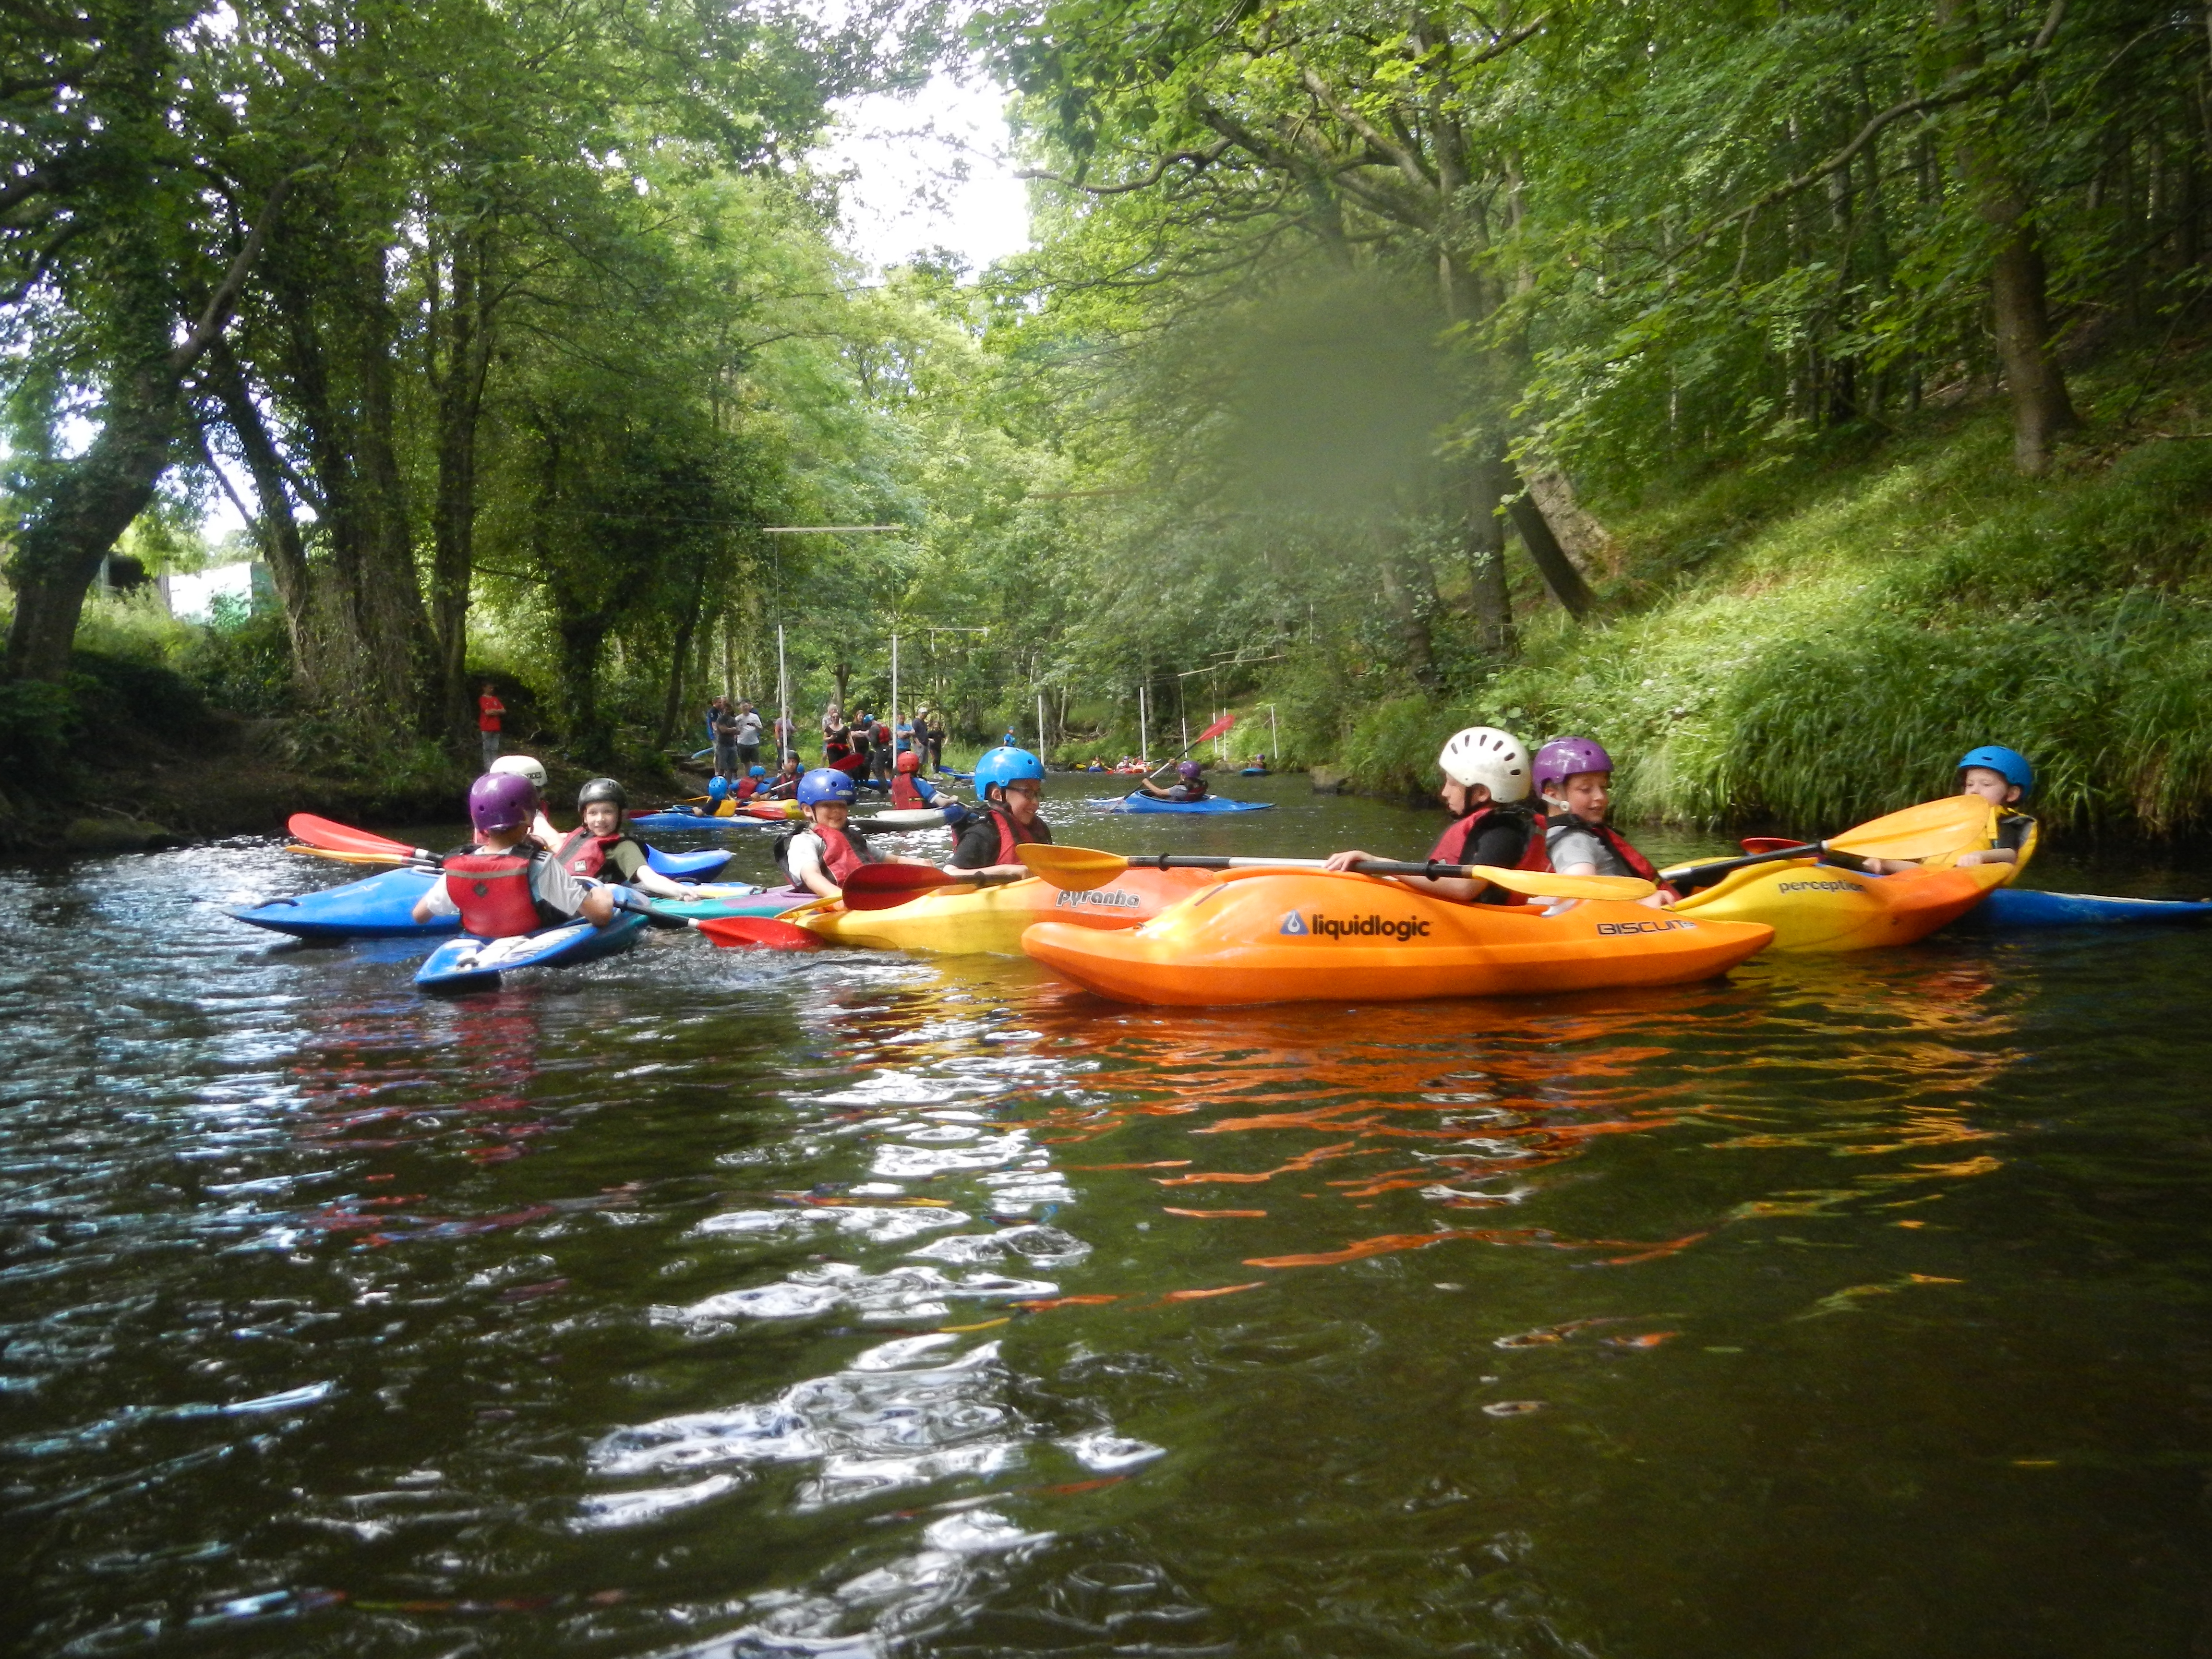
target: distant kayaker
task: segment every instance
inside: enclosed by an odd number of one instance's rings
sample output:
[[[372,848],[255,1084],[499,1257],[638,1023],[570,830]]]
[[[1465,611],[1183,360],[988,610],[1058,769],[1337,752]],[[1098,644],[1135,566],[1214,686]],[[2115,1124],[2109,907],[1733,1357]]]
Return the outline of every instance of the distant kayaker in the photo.
[[[559,845],[562,834],[553,825],[546,811],[546,793],[550,783],[544,766],[534,757],[518,754],[499,757],[488,769],[489,774],[519,775],[528,781],[533,791],[531,839],[550,852]]]
[[[1052,843],[1051,830],[1039,816],[1044,767],[1035,753],[1006,744],[986,753],[975,764],[975,784],[981,810],[975,813],[957,839],[948,867],[955,871],[1025,877],[1030,873],[1016,850],[1023,844]]]
[[[848,822],[848,811],[858,793],[853,778],[836,769],[822,768],[809,771],[799,781],[796,796],[806,817],[806,825],[777,840],[774,854],[794,886],[804,886],[823,898],[840,897],[842,884],[860,865],[881,862],[915,864],[921,860],[877,854],[869,848],[863,831]]]
[[[896,755],[895,775],[890,785],[890,805],[895,808],[941,807],[954,804],[954,798],[920,775],[921,757],[910,750]]]
[[[1199,801],[1206,798],[1207,789],[1203,769],[1197,762],[1187,759],[1179,763],[1176,769],[1178,781],[1176,784],[1164,787],[1155,784],[1148,778],[1139,785],[1140,792],[1164,800],[1185,803]]]
[[[756,763],[749,766],[745,774],[732,785],[729,792],[730,799],[739,803],[750,801],[764,790],[768,784],[768,775],[764,766]]]
[[[625,824],[626,793],[617,781],[603,777],[587,781],[579,792],[578,806],[583,823],[564,838],[554,856],[571,876],[617,883],[662,896],[679,899],[692,896],[685,887],[651,868],[645,847],[630,835]]]
[[[1656,868],[1606,820],[1613,764],[1606,750],[1592,739],[1571,737],[1552,740],[1538,750],[1532,769],[1548,812],[1547,846],[1552,870],[1562,875],[1635,877],[1658,883]],[[1648,905],[1668,906],[1680,895],[1662,882],[1658,892],[1640,902]]]
[[[1443,778],[1438,793],[1453,819],[1427,855],[1431,861],[1542,872],[1548,869],[1543,824],[1525,804],[1531,795],[1533,764],[1524,746],[1510,734],[1498,728],[1478,726],[1463,729],[1447,740],[1437,760]],[[1498,904],[1517,902],[1516,896],[1489,883],[1465,878],[1399,877],[1405,884],[1455,902]],[[1357,850],[1332,854],[1325,867],[1342,872],[1374,855]]]
[[[2039,842],[2037,819],[2014,807],[2033,787],[2034,775],[2031,763],[2018,751],[2001,746],[1985,745],[1969,750],[1957,764],[1957,778],[1960,794],[1981,797],[1999,810],[1991,845],[1962,853],[1950,862],[1955,866],[2019,863],[2032,856]],[[1869,857],[1863,861],[1867,872],[1878,875],[1895,873],[1917,866],[1921,861]]]
[[[797,787],[804,773],[798,755],[793,754],[784,757],[775,775],[767,782],[760,793],[763,799],[792,799],[795,795]]]
[[[442,860],[443,879],[431,887],[411,908],[416,923],[458,915],[464,932],[484,939],[516,936],[581,917],[604,927],[612,920],[616,908],[614,890],[605,886],[588,890],[544,849],[530,846],[529,835],[536,794],[527,779],[513,773],[487,773],[471,785],[468,802],[476,842]]]
[[[482,750],[482,763],[488,774],[501,751],[502,717],[507,709],[495,693],[492,682],[486,681],[482,684],[479,700],[479,726]]]

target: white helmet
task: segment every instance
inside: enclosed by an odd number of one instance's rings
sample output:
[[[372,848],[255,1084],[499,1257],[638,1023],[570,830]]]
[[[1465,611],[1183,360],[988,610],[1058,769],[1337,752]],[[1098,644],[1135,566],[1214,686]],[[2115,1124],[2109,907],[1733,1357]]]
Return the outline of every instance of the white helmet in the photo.
[[[524,776],[542,793],[548,787],[548,777],[544,768],[540,762],[528,756],[516,754],[499,757],[492,763],[489,771],[494,774],[512,774]]]
[[[1493,799],[1503,804],[1521,801],[1530,793],[1532,765],[1530,757],[1524,746],[1507,732],[1487,726],[1474,726],[1458,732],[1447,741],[1438,757],[1439,766],[1447,777],[1466,787],[1486,786]]]

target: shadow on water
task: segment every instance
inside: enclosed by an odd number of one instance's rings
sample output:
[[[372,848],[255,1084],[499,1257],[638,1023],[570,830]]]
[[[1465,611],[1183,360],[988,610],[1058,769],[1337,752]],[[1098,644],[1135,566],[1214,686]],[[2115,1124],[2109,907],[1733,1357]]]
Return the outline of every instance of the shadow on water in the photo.
[[[632,955],[493,996],[428,1002],[407,983],[418,946],[306,951],[260,943],[220,906],[331,878],[260,845],[240,844],[0,879],[19,925],[0,978],[12,1062],[0,1079],[0,1494],[10,1644],[33,1653],[602,1653],[1961,1654],[2185,1652],[2205,1642],[2212,1337],[2205,1313],[2212,1158],[2200,1075],[2211,937],[1948,939],[1882,956],[1757,960],[1727,981],[1669,991],[1494,1002],[1162,1012],[1109,1006],[1016,961],[749,956],[660,933]],[[1433,821],[1271,781],[1280,822],[1161,829],[1056,801],[1064,836],[1116,846],[1418,851]]]

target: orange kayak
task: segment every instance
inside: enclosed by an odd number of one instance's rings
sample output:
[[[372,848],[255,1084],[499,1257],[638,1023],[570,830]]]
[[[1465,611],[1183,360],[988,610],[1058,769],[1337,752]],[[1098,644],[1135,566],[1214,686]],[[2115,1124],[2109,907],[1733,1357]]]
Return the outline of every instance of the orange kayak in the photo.
[[[1839,952],[1913,943],[1961,915],[2016,872],[2014,866],[1988,865],[1948,869],[1918,868],[1882,877],[1855,873],[1807,860],[1746,867],[1678,902],[1673,913],[1694,919],[1765,924],[1773,929],[1776,951]]]
[[[1357,1001],[1500,995],[1681,984],[1717,976],[1765,946],[1774,935],[1767,926],[1701,921],[1633,903],[1587,901],[1547,912],[1535,907],[1457,904],[1417,892],[1393,881],[1352,873],[1237,872],[1130,932],[1095,932],[1048,921],[1030,927],[1022,938],[1026,953],[1086,988],[1125,1002],[1207,1006],[1317,1000]]]

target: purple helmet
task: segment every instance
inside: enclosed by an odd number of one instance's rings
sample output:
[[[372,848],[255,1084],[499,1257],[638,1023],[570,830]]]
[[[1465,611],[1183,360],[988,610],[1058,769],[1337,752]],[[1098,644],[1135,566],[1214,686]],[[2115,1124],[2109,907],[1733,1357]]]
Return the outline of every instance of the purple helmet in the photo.
[[[467,800],[472,825],[479,834],[495,833],[522,828],[530,823],[536,802],[536,788],[527,777],[515,773],[489,773],[477,778],[471,785]]]
[[[1532,779],[1540,792],[1547,792],[1553,783],[1563,783],[1569,777],[1587,773],[1612,773],[1614,766],[1606,750],[1593,740],[1578,737],[1556,738],[1544,744],[1534,757]]]
[[[1203,769],[1198,763],[1189,760],[1184,760],[1178,764],[1177,770],[1180,776],[1188,781],[1195,782],[1203,775]]]

